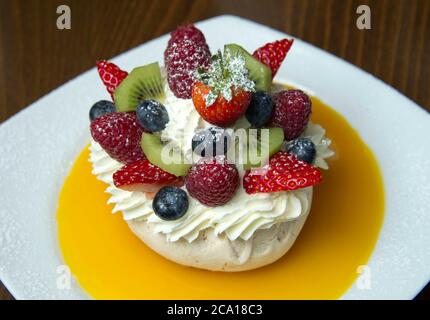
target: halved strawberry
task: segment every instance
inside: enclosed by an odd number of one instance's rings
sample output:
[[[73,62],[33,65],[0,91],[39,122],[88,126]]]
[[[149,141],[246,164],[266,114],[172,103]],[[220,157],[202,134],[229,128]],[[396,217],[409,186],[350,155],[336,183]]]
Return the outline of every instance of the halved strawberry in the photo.
[[[321,182],[322,178],[321,172],[315,167],[302,161],[297,160],[295,156],[286,152],[281,151],[272,156],[268,164],[256,170],[246,172],[243,179],[243,187],[248,194],[274,192],[295,190],[316,185],[317,183]]]
[[[113,94],[115,90],[119,85],[129,74],[125,71],[121,70],[118,66],[113,63],[103,60],[97,62],[97,67],[99,75],[107,90],[111,96],[111,97],[114,102],[114,96]]]
[[[269,43],[268,43],[256,50],[252,55],[261,62],[268,66],[272,71],[272,78],[274,78],[277,72],[286,56],[292,45],[294,40],[284,39]]]
[[[139,191],[149,193],[155,193],[163,187],[166,186],[174,186],[181,187],[184,183],[183,179],[171,174],[152,164],[146,159],[142,159],[123,167],[113,174],[114,185],[118,188],[128,191]]]

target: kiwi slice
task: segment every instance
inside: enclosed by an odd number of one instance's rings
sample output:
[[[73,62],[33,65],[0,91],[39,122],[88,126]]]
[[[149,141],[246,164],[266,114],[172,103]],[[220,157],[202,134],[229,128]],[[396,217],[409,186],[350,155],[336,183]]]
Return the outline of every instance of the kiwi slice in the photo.
[[[185,176],[188,172],[191,166],[190,164],[184,163],[184,158],[182,154],[175,150],[163,144],[158,134],[143,133],[141,140],[141,147],[144,153],[147,158],[152,164],[157,166],[165,171],[177,176]]]
[[[248,129],[247,132],[248,143],[246,163],[244,161],[243,168],[247,170],[260,167],[268,162],[268,158],[261,160],[262,153],[267,153],[269,158],[281,149],[284,139],[284,133],[282,128],[270,128],[266,129]],[[265,138],[264,133],[260,130],[268,130],[268,143]],[[251,157],[251,153],[254,153],[257,152],[256,156]]]
[[[255,82],[255,87],[256,91],[270,91],[272,83],[272,78],[271,69],[256,59],[248,52],[240,46],[236,44],[228,44],[224,46],[224,54],[228,49],[232,55],[242,55],[245,60],[245,65],[249,72],[249,78]]]
[[[144,100],[153,99],[163,102],[165,97],[165,94],[163,84],[163,80],[158,62],[155,62],[150,64],[133,69],[129,75],[124,79],[115,91],[114,94],[116,109],[119,112],[126,112],[135,111],[139,103]]]

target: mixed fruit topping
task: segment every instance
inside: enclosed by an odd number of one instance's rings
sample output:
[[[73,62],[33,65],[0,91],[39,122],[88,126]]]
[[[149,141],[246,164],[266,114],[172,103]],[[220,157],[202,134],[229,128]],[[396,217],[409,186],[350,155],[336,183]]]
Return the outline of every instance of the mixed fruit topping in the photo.
[[[90,108],[91,133],[93,138],[106,152],[109,156],[124,165],[113,176],[114,186],[127,191],[144,192],[148,198],[152,198],[152,206],[156,215],[163,220],[176,220],[184,216],[188,209],[190,196],[209,208],[225,205],[232,199],[239,188],[243,188],[248,194],[290,191],[313,186],[322,180],[321,172],[313,166],[316,156],[316,148],[311,139],[301,137],[308,124],[312,107],[310,98],[301,90],[285,90],[271,93],[273,80],[294,41],[286,39],[266,44],[251,54],[238,44],[228,44],[212,55],[203,33],[193,25],[184,25],[173,31],[164,54],[165,74],[157,62],[138,67],[127,73],[111,62],[101,61],[97,63],[98,72],[113,101],[101,100]],[[191,99],[196,111],[207,125],[201,125],[189,143],[196,160],[188,164],[181,149],[168,148],[168,141],[163,141],[160,134],[165,130],[174,114],[169,114],[165,106],[166,99],[165,84],[166,79],[171,92],[179,99]]]

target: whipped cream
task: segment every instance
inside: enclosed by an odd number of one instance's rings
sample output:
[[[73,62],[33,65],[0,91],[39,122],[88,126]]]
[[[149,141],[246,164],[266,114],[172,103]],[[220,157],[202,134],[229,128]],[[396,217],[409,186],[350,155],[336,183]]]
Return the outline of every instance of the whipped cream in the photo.
[[[306,212],[311,200],[311,188],[307,188],[298,190],[272,193],[247,194],[241,185],[232,199],[225,205],[218,207],[208,207],[189,196],[189,208],[187,212],[182,218],[172,221],[165,221],[156,216],[152,209],[152,200],[141,192],[130,192],[119,189],[114,186],[112,176],[114,172],[123,166],[123,165],[109,156],[98,143],[92,140],[90,148],[90,161],[94,167],[92,173],[102,181],[109,185],[106,190],[111,196],[107,203],[114,204],[113,213],[122,212],[125,220],[139,219],[153,224],[155,232],[164,233],[169,241],[176,241],[182,238],[190,242],[197,239],[201,230],[212,227],[217,235],[223,233],[232,241],[238,239],[248,240],[257,229],[267,229],[275,224],[296,219]],[[177,99],[166,85],[166,100],[164,104],[168,112],[170,120],[161,136],[161,140],[169,142],[176,148],[182,151],[189,161],[192,157],[191,141],[197,129],[211,126],[201,118],[195,109],[191,100]],[[309,122],[308,126],[302,136],[310,138],[316,146],[316,155],[315,166],[328,170],[326,159],[335,153],[329,148],[331,141],[325,135],[325,131],[321,126]],[[239,170],[241,182],[244,171]],[[243,126],[247,127],[245,121]]]

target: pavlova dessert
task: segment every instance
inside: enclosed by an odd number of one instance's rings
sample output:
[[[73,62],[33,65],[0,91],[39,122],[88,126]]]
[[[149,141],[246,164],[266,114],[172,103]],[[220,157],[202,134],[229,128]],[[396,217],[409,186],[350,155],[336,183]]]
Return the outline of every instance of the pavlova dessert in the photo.
[[[109,203],[114,204],[113,212],[121,212],[133,233],[154,250],[168,259],[184,265],[216,271],[242,271],[256,268],[272,263],[281,257],[291,248],[310,211],[313,187],[323,179],[319,168],[328,169],[325,159],[334,154],[329,148],[330,142],[321,126],[309,122],[311,111],[311,100],[303,91],[277,89],[272,80],[294,41],[285,39],[264,45],[251,54],[237,44],[228,44],[212,55],[202,32],[192,25],[185,25],[172,32],[164,54],[164,69],[157,62],[135,68],[129,74],[110,62],[100,61],[97,65],[100,76],[112,97],[112,101],[99,101],[90,110],[92,142],[90,148],[93,174],[108,185],[107,191],[111,196]]]

